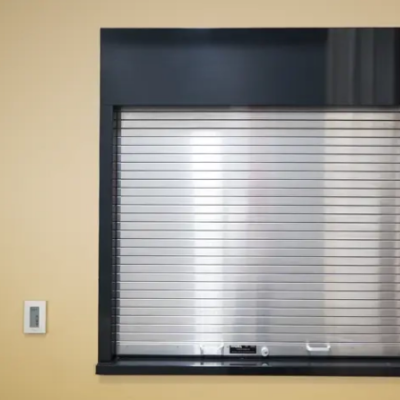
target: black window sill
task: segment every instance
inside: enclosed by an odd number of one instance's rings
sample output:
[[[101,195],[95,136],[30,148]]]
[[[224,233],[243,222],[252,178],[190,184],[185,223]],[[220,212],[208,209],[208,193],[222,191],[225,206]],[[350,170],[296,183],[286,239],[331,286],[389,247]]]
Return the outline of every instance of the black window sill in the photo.
[[[176,360],[156,358],[138,359],[121,359],[111,362],[100,362],[96,368],[96,374],[101,375],[243,375],[324,376],[395,377],[400,376],[400,358],[382,359],[325,359],[309,360],[299,359],[227,360],[206,360],[192,359]]]

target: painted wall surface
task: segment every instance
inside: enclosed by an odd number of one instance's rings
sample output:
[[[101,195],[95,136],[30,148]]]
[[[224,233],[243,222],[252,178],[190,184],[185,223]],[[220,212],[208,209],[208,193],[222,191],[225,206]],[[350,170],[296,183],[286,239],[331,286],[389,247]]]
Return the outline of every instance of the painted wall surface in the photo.
[[[0,204],[0,400],[48,399],[61,400],[173,399],[178,400],[217,399],[229,400],[252,399],[400,400],[400,379],[265,377],[100,377],[94,374],[97,352],[97,286],[99,86],[99,27],[236,27],[309,26],[400,26],[400,0],[204,0],[200,1],[180,0],[0,0],[0,181],[2,186]],[[48,335],[35,337],[23,335],[23,300],[48,299]]]

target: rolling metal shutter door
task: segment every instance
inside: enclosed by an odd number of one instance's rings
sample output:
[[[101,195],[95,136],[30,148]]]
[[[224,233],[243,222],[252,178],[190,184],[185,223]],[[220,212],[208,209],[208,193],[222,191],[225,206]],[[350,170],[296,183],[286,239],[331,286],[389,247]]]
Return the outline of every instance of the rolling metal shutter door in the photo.
[[[212,111],[183,111],[138,110],[125,108],[118,115],[118,161],[116,229],[117,272],[116,276],[117,354],[180,355],[221,354],[230,356],[230,345],[257,345],[257,355],[262,346],[268,346],[271,355],[393,356],[400,354],[399,283],[399,175],[399,115],[396,111],[344,112],[322,110],[313,112],[216,110]]]

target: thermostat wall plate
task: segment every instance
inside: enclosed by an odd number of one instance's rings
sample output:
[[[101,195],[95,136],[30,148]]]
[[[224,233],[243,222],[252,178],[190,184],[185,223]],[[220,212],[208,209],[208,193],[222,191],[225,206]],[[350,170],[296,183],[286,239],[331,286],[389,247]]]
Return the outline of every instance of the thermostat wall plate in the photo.
[[[25,301],[24,306],[24,333],[29,334],[46,334],[46,301]]]

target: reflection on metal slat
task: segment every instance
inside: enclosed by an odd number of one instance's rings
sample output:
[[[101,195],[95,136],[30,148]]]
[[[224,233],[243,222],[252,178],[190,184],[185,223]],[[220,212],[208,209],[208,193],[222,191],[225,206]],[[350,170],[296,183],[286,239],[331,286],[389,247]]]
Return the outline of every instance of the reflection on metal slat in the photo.
[[[201,206],[245,206],[249,207],[258,206],[325,206],[341,206],[350,207],[354,206],[385,207],[394,207],[396,202],[396,197],[383,198],[373,197],[366,198],[338,197],[269,197],[265,196],[251,197],[204,197],[200,196],[194,197],[181,197],[167,196],[163,197],[159,196],[154,197],[150,196],[145,197],[129,196],[124,196],[117,198],[117,205],[155,205],[168,207],[172,205],[177,206],[190,206],[194,207]]]
[[[272,291],[278,292],[283,291],[320,291],[322,290],[328,292],[332,291],[343,292],[350,291],[354,292],[381,291],[393,292],[399,290],[399,286],[398,282],[388,283],[375,282],[371,283],[333,282],[325,282],[322,278],[320,282],[276,282],[272,281],[264,282],[187,282],[131,282],[121,281],[117,283],[117,289],[123,291],[145,291],[149,290],[170,291],[187,291],[189,290],[205,292],[235,291],[239,292],[246,291],[257,291],[261,293]]]
[[[214,223],[200,222],[146,222],[145,223],[137,222],[133,223],[129,222],[119,222],[115,225],[120,232],[127,230],[127,231],[136,230],[143,231],[143,235],[146,235],[148,231],[156,230],[167,231],[179,231],[183,232],[190,231],[195,233],[205,231],[221,232],[228,235],[231,232],[237,231],[244,235],[251,234],[252,231],[263,235],[267,235],[271,232],[281,233],[283,235],[290,233],[294,234],[296,239],[300,236],[306,238],[303,234],[305,232],[317,232],[320,234],[325,234],[329,233],[336,234],[339,232],[344,234],[356,232],[368,232],[380,233],[387,232],[392,234],[400,231],[400,227],[394,223],[383,223],[381,220],[379,224],[373,223],[349,223],[348,221],[335,223],[325,221],[320,223],[305,222],[303,223],[263,223],[257,222],[251,223],[241,222],[237,223],[229,222]]]
[[[117,333],[117,340],[122,341],[136,342],[151,341],[160,342],[164,341],[185,342],[216,342],[220,341],[239,342],[245,343],[248,342],[292,342],[297,343],[301,342],[306,343],[312,342],[319,343],[377,343],[395,343],[399,336],[395,334],[378,334],[374,335],[368,334],[344,334],[338,335],[326,333],[327,334],[291,334],[287,333],[275,334],[264,334],[257,332],[244,334],[236,333],[216,333],[214,334],[204,333],[200,330],[196,333],[181,333],[179,329],[174,333],[156,333],[152,332],[138,333]]]
[[[238,218],[251,219],[251,214],[272,214],[281,216],[286,221],[291,219],[291,215],[295,215],[294,220],[301,218],[298,214],[320,215],[328,220],[337,218],[341,215],[348,215],[357,219],[361,217],[370,218],[376,218],[376,215],[396,215],[397,207],[380,207],[372,206],[368,207],[360,206],[323,206],[319,207],[313,206],[213,206],[196,206],[156,206],[136,205],[134,206],[118,206],[116,211],[125,216],[135,214],[158,214],[161,219],[165,217],[172,218],[188,218],[183,215],[188,214],[190,219],[197,220],[203,213],[205,218],[214,218],[216,213],[218,219],[224,220],[224,215],[228,215],[227,220]],[[263,218],[269,218],[267,215]]]
[[[277,197],[305,197],[309,196],[322,197],[362,197],[369,198],[396,197],[398,192],[394,189],[383,188],[373,189],[356,189],[352,188],[344,189],[330,189],[321,187],[316,190],[310,190],[310,188],[265,188],[261,187],[237,188],[224,187],[218,188],[204,188],[200,187],[184,188],[165,187],[159,188],[151,188],[153,187],[143,188],[138,187],[136,188],[117,188],[118,196],[179,196],[236,197],[258,197],[262,196]]]
[[[256,171],[261,172],[282,172],[286,173],[294,171],[300,172],[305,175],[310,172],[327,173],[341,172],[345,173],[366,175],[367,173],[378,174],[387,177],[392,176],[395,169],[392,163],[381,164],[377,163],[359,163],[351,162],[347,163],[309,162],[298,163],[270,162],[177,162],[164,162],[160,161],[146,162],[139,162],[134,161],[130,162],[123,162],[116,165],[118,171],[135,171],[148,173],[158,171],[179,171],[185,173],[217,171],[220,172],[229,172],[233,171],[242,172],[252,172]]]
[[[322,120],[318,121],[306,120],[199,120],[135,120],[121,119],[120,124],[120,129],[131,129],[154,128],[168,129],[172,128],[185,129],[258,129],[262,128],[267,129],[351,129],[394,129],[395,123],[393,120],[381,120],[377,121],[359,120]]]
[[[117,212],[123,214],[143,214],[147,213],[162,214],[212,214],[216,213],[221,214],[309,214],[343,214],[347,215],[358,214],[390,214],[395,215],[397,210],[395,206],[352,206],[348,205],[344,206],[339,205],[337,206],[321,205],[319,208],[314,205],[277,205],[273,206],[269,205],[241,205],[237,206],[227,205],[184,205],[180,206],[174,205],[122,205],[117,207]]]
[[[381,256],[373,257],[363,255],[356,257],[342,257],[338,256],[332,257],[324,256],[300,257],[296,256],[292,257],[285,256],[281,257],[267,256],[258,257],[248,256],[243,257],[235,256],[212,257],[200,256],[194,256],[190,257],[182,256],[169,256],[165,255],[159,256],[131,256],[117,257],[117,264],[120,265],[184,265],[245,265],[250,266],[254,265],[258,266],[262,265],[307,266],[322,266],[326,265],[335,266],[398,266],[399,262],[399,257],[385,257]]]
[[[127,243],[136,243],[132,240],[140,239],[185,239],[198,241],[203,240],[213,241],[213,243],[218,243],[218,241],[247,240],[299,240],[300,235],[302,241],[313,240],[322,240],[327,241],[328,245],[332,241],[350,241],[350,244],[357,240],[367,244],[375,245],[381,241],[391,241],[398,240],[396,234],[398,231],[387,231],[345,232],[347,231],[339,232],[309,231],[274,231],[273,229],[262,231],[227,231],[221,230],[217,231],[209,230],[164,230],[144,230],[137,229],[135,230],[123,230],[117,231],[117,238],[122,239],[121,243],[127,240],[131,240]]]
[[[196,189],[205,188],[237,188],[244,189],[248,188],[253,189],[269,188],[274,189],[301,189],[306,191],[310,189],[325,190],[329,193],[329,189],[391,189],[395,191],[395,181],[351,180],[289,180],[272,179],[252,180],[220,180],[216,179],[212,180],[146,180],[137,180],[123,179],[119,181],[119,187],[123,190],[126,188],[190,188]],[[319,195],[325,195],[322,191]]]
[[[239,298],[243,300],[266,300],[270,299],[283,300],[339,300],[371,300],[378,301],[391,300],[395,301],[400,300],[400,296],[398,292],[367,291],[363,292],[359,291],[324,291],[324,285],[321,285],[321,290],[317,291],[271,291],[267,292],[253,291],[203,291],[158,291],[135,291],[127,290],[117,291],[117,297],[121,299],[174,299],[223,300],[235,299]],[[382,321],[377,321],[378,326]]]
[[[307,313],[309,309],[314,309],[325,315],[325,312],[331,312],[338,316],[351,311],[359,312],[358,316],[367,316],[369,311],[374,312],[387,311],[399,313],[400,299],[391,299],[367,300],[347,299],[343,300],[339,299],[302,300],[266,299],[243,299],[239,298],[231,299],[218,299],[218,303],[211,299],[125,299],[116,299],[116,306],[122,309],[153,309],[161,315],[165,308],[186,309],[190,312],[193,310],[202,310],[206,312],[209,310],[216,312],[224,313],[230,310],[234,314],[236,309],[243,309],[252,310],[256,315],[258,310],[269,309],[275,309],[284,311],[286,309],[297,309]],[[390,314],[386,316],[394,316]]]
[[[349,257],[374,257],[378,258],[389,257],[397,257],[400,261],[400,255],[395,253],[395,249],[335,249],[313,248],[309,249],[299,248],[267,248],[263,249],[255,248],[179,248],[157,247],[149,248],[118,248],[118,255],[122,256],[185,256],[208,257],[300,257],[340,257],[344,258]]]
[[[117,353],[127,355],[198,355],[202,355],[200,347],[202,342],[196,343],[182,343],[178,342],[166,343],[165,341],[161,343],[151,342],[125,342],[117,342]],[[400,351],[398,342],[394,343],[330,343],[331,347],[329,355],[340,357],[346,356],[355,357],[365,356],[378,357],[395,357],[400,355]],[[310,355],[307,350],[305,343],[290,343],[268,342],[269,353],[271,357],[278,356],[309,357]],[[242,345],[242,342],[224,342],[224,347],[222,350],[222,355],[228,357],[233,357],[229,352],[229,345]],[[254,356],[261,356],[260,351],[263,343],[256,342],[253,344],[258,345],[258,353]],[[217,342],[213,342],[216,346],[220,344],[221,340]]]
[[[221,171],[216,170],[214,171],[121,171],[118,175],[120,179],[137,180],[143,179],[150,180],[193,180],[192,185],[195,185],[197,180],[243,180],[247,179],[252,180],[299,180],[308,182],[310,180],[318,180],[324,186],[329,184],[329,180],[353,180],[368,181],[381,180],[382,185],[386,184],[389,186],[394,183],[397,175],[393,172],[357,172],[327,171],[323,170],[319,171],[247,171]]]
[[[251,155],[256,154],[271,154],[275,155],[282,154],[297,154],[301,155],[318,154],[321,158],[325,155],[391,155],[395,157],[396,153],[393,146],[300,146],[287,146],[249,145],[239,146],[241,145],[214,145],[197,145],[193,146],[185,145],[168,146],[164,145],[136,146],[122,145],[118,147],[117,152],[125,154],[204,154],[243,154]]]
[[[203,325],[285,325],[289,328],[290,326],[311,325],[321,326],[325,324],[332,326],[338,325],[361,326],[393,325],[400,328],[399,319],[395,317],[330,317],[328,322],[322,312],[320,317],[270,317],[256,316],[252,317],[208,316],[193,317],[189,316],[166,316],[160,315],[155,318],[152,316],[121,316],[117,317],[117,324],[142,325],[142,324],[173,325],[187,325],[198,326],[200,331]]]
[[[348,139],[356,138],[365,139],[369,138],[374,139],[392,139],[396,137],[396,134],[399,129],[399,121],[393,122],[394,129],[364,128],[351,128],[335,129],[325,128],[321,126],[312,128],[288,128],[290,129],[280,128],[254,129],[248,128],[237,129],[233,128],[216,129],[192,128],[144,128],[132,129],[128,128],[119,130],[119,136],[123,138],[136,137],[181,137],[185,138],[190,137],[211,137],[224,138],[228,137],[277,138],[275,137],[286,138],[331,138],[335,139],[339,138]]]
[[[371,138],[355,137],[327,137],[323,136],[319,137],[291,137],[279,136],[279,131],[275,137],[247,136],[222,137],[217,134],[214,136],[199,136],[189,135],[186,137],[172,137],[168,135],[162,134],[158,137],[133,136],[129,137],[122,137],[118,139],[118,144],[122,146],[159,146],[160,142],[165,146],[189,146],[194,149],[198,146],[292,146],[318,146],[320,149],[322,145],[325,149],[321,151],[322,155],[326,150],[327,146],[361,146],[393,146],[396,142],[396,138],[378,137]],[[368,149],[373,153],[375,149]]]
[[[122,274],[130,274],[136,276],[138,280],[143,280],[142,274],[153,274],[159,277],[158,280],[162,280],[162,277],[166,274],[165,279],[176,280],[190,280],[189,276],[203,276],[202,275],[213,277],[224,276],[228,280],[233,279],[231,274],[237,274],[239,280],[247,279],[247,277],[254,275],[265,275],[278,274],[284,276],[288,275],[289,280],[293,274],[293,280],[299,275],[313,276],[323,274],[327,276],[339,276],[337,279],[357,279],[361,276],[366,279],[376,279],[375,274],[382,279],[391,279],[391,281],[400,274],[400,266],[328,266],[324,265],[306,266],[288,266],[260,265],[256,266],[240,265],[119,265],[117,268],[118,273]],[[205,278],[203,280],[210,280],[211,278]],[[342,275],[348,275],[350,276],[339,277]],[[172,274],[173,278],[168,276]]]
[[[400,275],[388,274],[366,274],[365,269],[355,274],[345,273],[347,274],[330,274],[325,272],[325,269],[321,268],[318,273],[309,274],[305,273],[288,273],[288,271],[284,271],[280,274],[255,274],[250,271],[244,271],[240,274],[235,274],[225,270],[222,274],[218,272],[205,274],[197,273],[190,274],[184,273],[179,274],[169,273],[120,273],[116,276],[119,282],[180,282],[184,283],[193,282],[197,285],[202,282],[214,282],[225,286],[226,283],[233,282],[255,282],[259,285],[270,282],[279,283],[321,283],[325,284],[330,283],[341,283],[345,284],[366,283],[376,284],[391,283],[398,285],[400,290]]]
[[[257,154],[227,154],[223,152],[212,154],[209,151],[204,154],[184,154],[186,153],[172,154],[163,153],[157,154],[141,154],[133,151],[137,147],[132,147],[132,153],[122,153],[118,156],[119,162],[154,162],[158,163],[163,162],[210,163],[268,163],[290,163],[292,166],[298,163],[341,163],[346,164],[346,167],[351,169],[352,163],[362,163],[366,164],[371,163],[392,163],[394,154],[376,154],[372,151],[368,154],[354,154],[350,153],[346,155],[336,154],[283,154],[279,153]]]
[[[154,323],[159,329],[152,329],[145,325],[120,325],[120,331],[124,332],[163,331],[173,333],[179,325],[157,325],[157,318],[160,316],[182,316],[201,317],[205,316],[236,317],[262,317],[266,316],[281,317],[319,317],[322,315],[327,318],[336,317],[372,317],[377,318],[386,317],[399,318],[400,324],[400,312],[394,308],[386,309],[382,307],[372,309],[324,308],[325,301],[321,300],[318,308],[302,308],[298,307],[293,309],[281,308],[276,308],[264,309],[260,307],[246,308],[226,308],[216,307],[204,308],[201,303],[197,307],[189,308],[168,308],[164,307],[160,308],[140,308],[136,307],[132,308],[120,308],[116,310],[116,315],[121,316],[152,316],[156,317]],[[400,327],[394,326],[378,326],[366,327],[342,326],[330,327],[325,324],[320,326],[307,326],[295,331],[305,333],[314,332],[357,333],[400,333]],[[218,333],[263,332],[276,332],[280,333],[288,331],[287,327],[282,327],[278,325],[272,325],[264,326],[256,324],[252,326],[241,326],[236,324],[231,326],[202,325],[202,332]],[[191,325],[185,325],[185,332],[198,332],[198,326]],[[293,328],[289,327],[289,332],[293,333]]]
[[[118,222],[191,222],[195,224],[204,222],[229,223],[255,223],[259,222],[270,223],[338,223],[362,223],[389,224],[396,217],[390,214],[305,214],[217,214],[132,214],[118,214]]]
[[[190,248],[194,249],[201,248],[227,248],[248,249],[252,248],[275,249],[282,248],[287,249],[291,248],[308,249],[351,249],[394,249],[399,247],[399,240],[387,241],[369,241],[361,240],[357,241],[351,240],[325,240],[327,239],[313,240],[300,239],[294,240],[279,240],[271,239],[265,240],[261,239],[251,240],[243,239],[235,240],[221,239],[223,240],[207,239],[202,239],[119,239],[116,244],[120,248],[138,248],[142,247],[177,248]]]
[[[366,111],[361,109],[349,111],[345,110],[308,110],[278,111],[274,110],[268,111],[231,109],[227,110],[216,110],[176,111],[176,109],[172,109],[160,111],[159,109],[148,109],[141,111],[134,108],[124,107],[120,115],[120,119],[125,120],[148,120],[152,121],[157,120],[224,120],[283,120],[281,121],[294,120],[299,121],[304,120],[311,121],[340,120],[361,121],[365,120],[373,124],[379,121],[394,121],[399,120],[399,116],[397,112],[392,111],[372,110]]]

